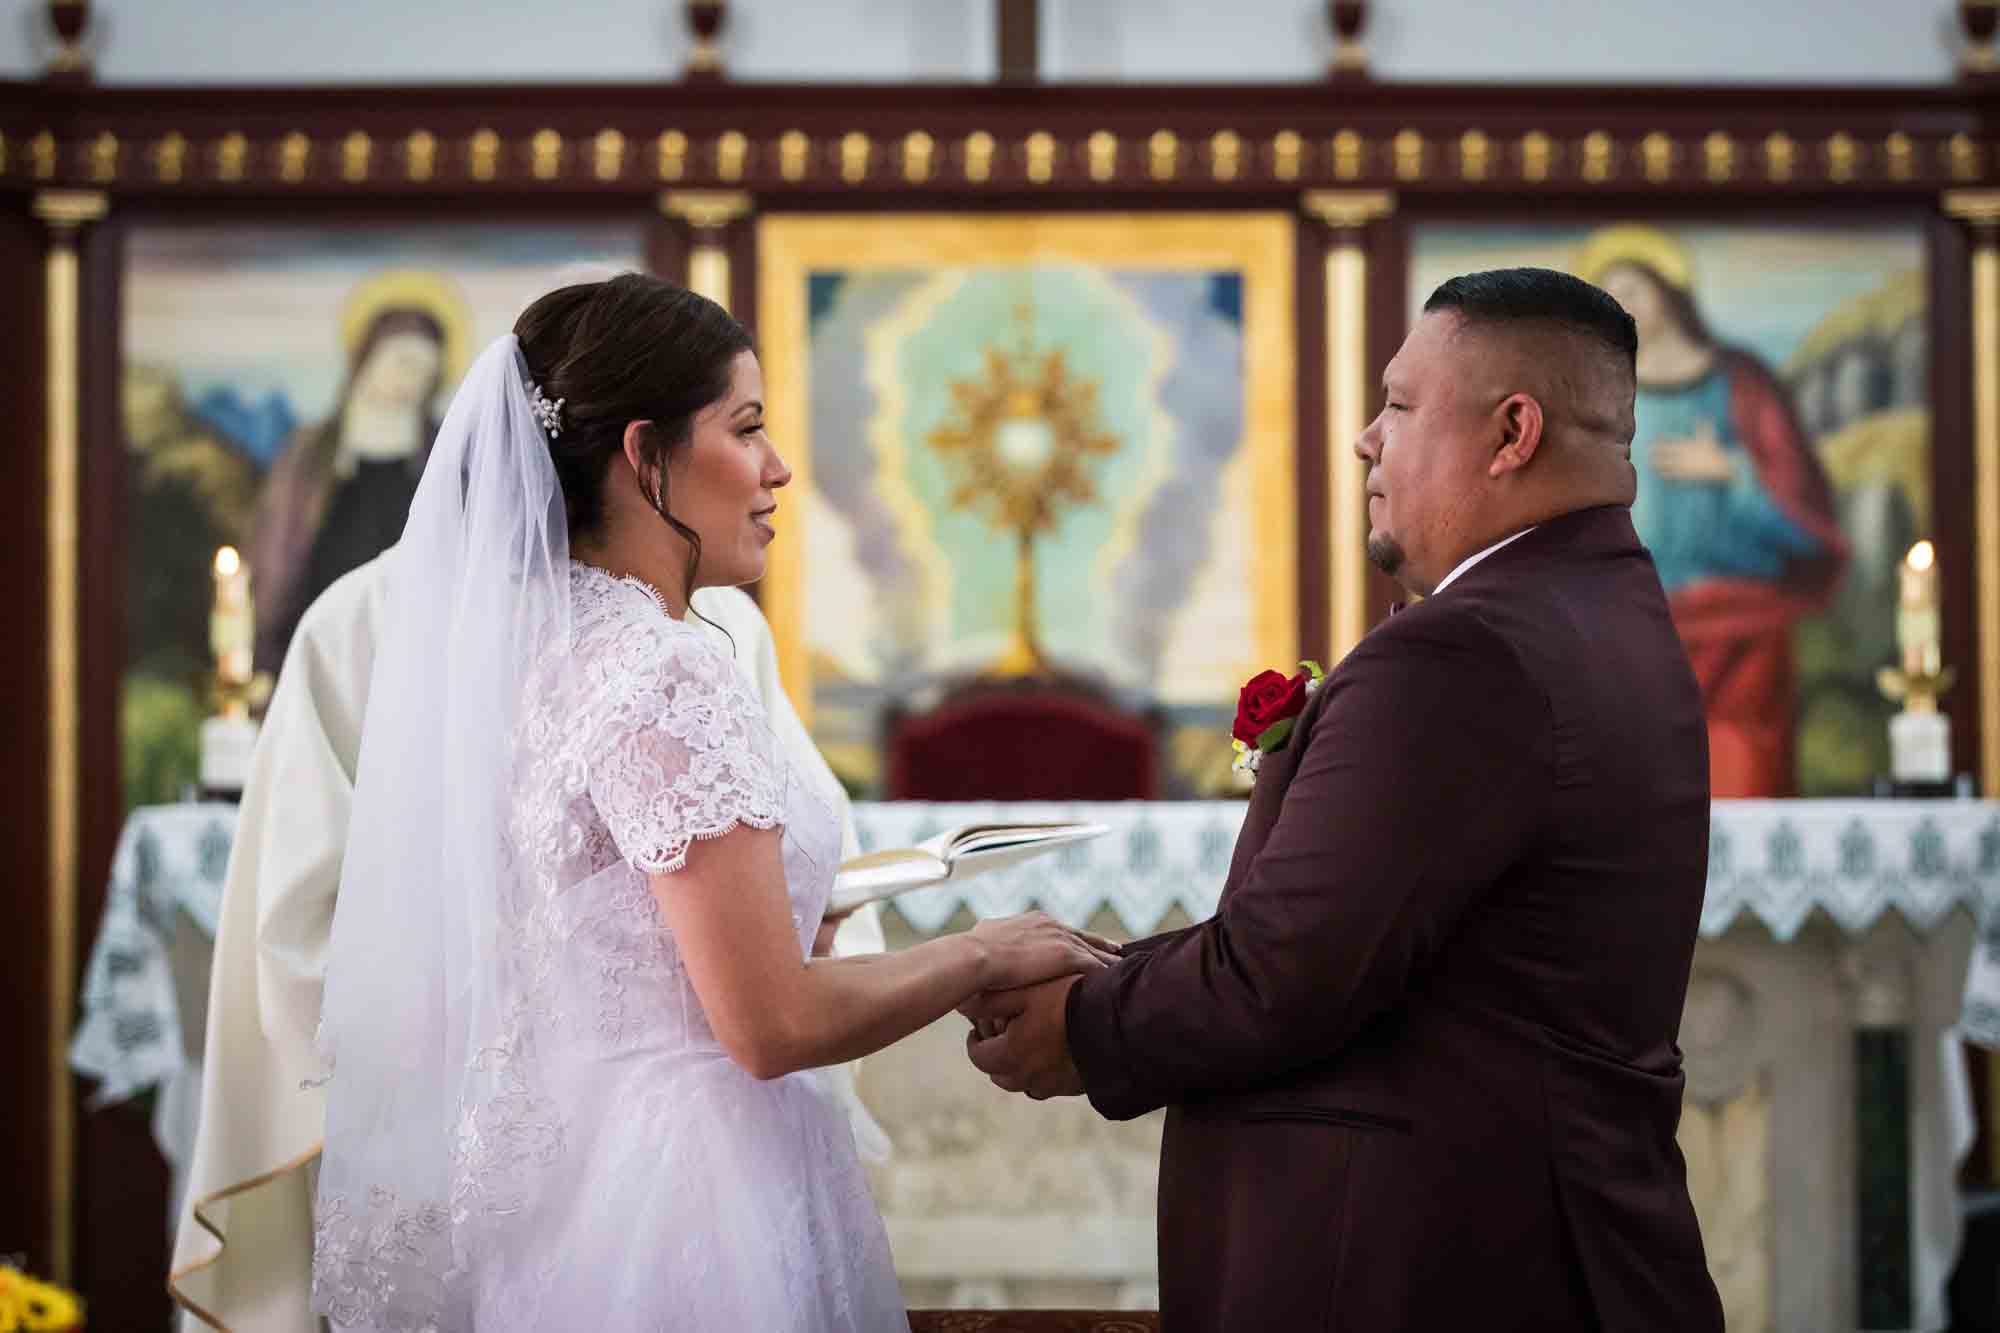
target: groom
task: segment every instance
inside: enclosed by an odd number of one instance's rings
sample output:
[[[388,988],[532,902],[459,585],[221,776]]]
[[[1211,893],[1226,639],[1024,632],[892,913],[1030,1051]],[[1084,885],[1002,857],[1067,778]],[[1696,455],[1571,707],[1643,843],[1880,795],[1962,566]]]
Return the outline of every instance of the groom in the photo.
[[[1386,406],[1354,446],[1367,467],[1370,560],[1424,600],[1374,629],[1311,697],[1286,747],[1265,756],[1215,917],[1131,946],[1116,966],[969,1006],[971,1060],[1001,1087],[1038,1098],[1081,1093],[1113,1120],[1168,1106],[1158,1198],[1162,1312],[1168,1333],[1230,1329],[1721,1331],[1723,1325],[1674,1138],[1684,1083],[1676,1040],[1702,901],[1708,834],[1708,769],[1701,701],[1654,569],[1631,524],[1636,338],[1632,319],[1601,290],[1558,272],[1520,269],[1467,275],[1443,284],[1385,373]]]

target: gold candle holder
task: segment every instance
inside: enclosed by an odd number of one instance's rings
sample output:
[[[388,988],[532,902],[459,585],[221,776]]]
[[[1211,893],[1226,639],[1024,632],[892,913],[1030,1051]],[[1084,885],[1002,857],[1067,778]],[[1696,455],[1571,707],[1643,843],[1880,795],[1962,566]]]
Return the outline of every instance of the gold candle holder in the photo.
[[[208,799],[234,800],[247,782],[259,729],[251,714],[268,698],[271,679],[254,671],[254,610],[250,587],[250,570],[234,547],[220,547],[213,560],[214,598],[209,623],[209,642],[215,661],[212,696],[215,713],[201,723],[199,742],[200,789]]]
[[[1953,683],[1956,673],[1942,662],[1940,573],[1934,545],[1928,540],[1914,544],[1899,568],[1896,625],[1899,665],[1878,672],[1878,684],[1885,697],[1904,705],[1889,725],[1892,776],[1897,782],[1942,783],[1951,780],[1950,719],[1938,709],[1938,699]]]
[[[250,571],[235,548],[225,545],[217,550],[212,566],[215,588],[209,627],[210,648],[215,660],[215,691],[218,709],[224,717],[248,718],[253,677],[254,611],[250,588]]]

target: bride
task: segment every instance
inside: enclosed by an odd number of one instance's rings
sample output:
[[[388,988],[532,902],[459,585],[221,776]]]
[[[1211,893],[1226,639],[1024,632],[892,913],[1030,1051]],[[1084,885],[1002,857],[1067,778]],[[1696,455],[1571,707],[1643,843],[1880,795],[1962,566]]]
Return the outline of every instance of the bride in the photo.
[[[895,1043],[984,990],[1014,987],[1106,964],[1116,947],[1031,913],[885,955],[839,960],[813,955],[838,858],[839,832],[830,796],[787,762],[735,666],[686,617],[694,589],[760,578],[787,470],[765,430],[761,375],[746,332],[716,304],[651,277],[628,275],[543,296],[471,368],[444,421],[395,552],[336,911],[320,1041],[327,1066],[327,1134],[316,1203],[313,1304],[338,1328],[449,1330],[881,1330],[907,1327],[881,1221],[870,1200],[843,1113],[813,1072]]]

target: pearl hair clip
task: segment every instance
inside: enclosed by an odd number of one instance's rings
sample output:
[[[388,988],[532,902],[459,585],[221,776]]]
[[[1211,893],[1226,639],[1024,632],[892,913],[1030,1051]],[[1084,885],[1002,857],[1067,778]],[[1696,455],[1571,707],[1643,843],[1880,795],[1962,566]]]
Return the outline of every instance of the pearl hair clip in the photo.
[[[530,383],[528,387],[532,410],[542,427],[552,439],[560,436],[562,425],[562,412],[566,399],[550,400],[538,384]]]

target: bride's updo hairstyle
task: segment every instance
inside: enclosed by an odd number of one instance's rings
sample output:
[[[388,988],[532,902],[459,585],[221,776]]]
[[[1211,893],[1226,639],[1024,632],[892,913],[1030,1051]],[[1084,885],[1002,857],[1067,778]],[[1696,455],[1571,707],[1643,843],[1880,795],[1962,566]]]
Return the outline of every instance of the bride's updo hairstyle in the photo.
[[[639,441],[642,492],[661,517],[690,545],[684,596],[691,597],[700,560],[700,536],[671,514],[667,467],[672,452],[689,445],[695,416],[728,393],[734,358],[753,346],[748,333],[720,305],[654,276],[628,273],[604,281],[565,286],[538,299],[521,314],[513,328],[532,376],[547,400],[560,401],[559,432],[547,440],[563,496],[572,546],[600,534],[604,519],[604,487],[609,465],[622,456],[625,427],[634,420],[651,422]]]

